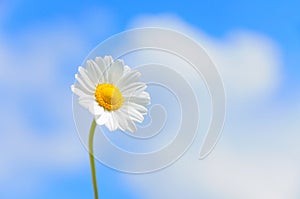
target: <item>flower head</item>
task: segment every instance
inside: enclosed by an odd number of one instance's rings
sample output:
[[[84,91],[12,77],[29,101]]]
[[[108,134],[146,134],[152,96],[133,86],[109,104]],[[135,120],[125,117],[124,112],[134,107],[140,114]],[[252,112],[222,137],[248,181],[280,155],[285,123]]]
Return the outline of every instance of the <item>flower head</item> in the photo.
[[[126,130],[132,132],[136,131],[136,126],[134,122],[142,122],[144,119],[144,115],[147,114],[147,110],[146,106],[150,104],[150,96],[145,90],[147,86],[144,82],[139,82],[140,73],[136,70],[132,70],[127,66],[125,66],[122,60],[113,61],[112,56],[105,56],[104,58],[96,57],[95,60],[87,60],[86,64],[87,68],[79,67],[78,72],[75,76],[78,83],[71,86],[72,91],[79,97],[78,101],[80,105],[89,110],[94,116],[97,124],[106,126],[111,132],[117,129]]]

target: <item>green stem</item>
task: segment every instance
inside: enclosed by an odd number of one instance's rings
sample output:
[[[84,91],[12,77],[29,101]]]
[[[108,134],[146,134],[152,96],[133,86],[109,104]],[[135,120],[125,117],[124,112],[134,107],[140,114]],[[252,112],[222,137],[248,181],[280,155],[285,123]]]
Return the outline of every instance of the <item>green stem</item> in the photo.
[[[93,144],[95,131],[96,125],[96,123],[94,119],[93,121],[90,128],[89,141],[89,153],[90,163],[92,178],[93,187],[94,191],[94,198],[97,199],[98,199],[98,192],[96,176],[95,159],[94,160]]]

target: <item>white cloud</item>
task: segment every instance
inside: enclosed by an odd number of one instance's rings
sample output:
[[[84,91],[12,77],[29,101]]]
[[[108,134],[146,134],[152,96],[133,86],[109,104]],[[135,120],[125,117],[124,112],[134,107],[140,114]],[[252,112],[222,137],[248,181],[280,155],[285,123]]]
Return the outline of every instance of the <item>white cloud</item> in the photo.
[[[2,99],[0,118],[3,122],[0,135],[1,142],[0,147],[1,154],[0,159],[1,164],[0,169],[0,192],[13,191],[19,190],[22,194],[35,192],[38,187],[40,181],[43,179],[42,170],[46,169],[73,172],[83,166],[84,151],[74,132],[71,110],[71,94],[66,85],[61,86],[62,84],[58,77],[59,71],[64,55],[68,56],[78,54],[74,48],[84,48],[79,37],[73,37],[72,32],[61,32],[57,31],[56,34],[42,35],[37,35],[30,39],[26,39],[22,38],[22,42],[27,42],[31,45],[23,49],[13,49],[20,45],[14,43],[4,42],[0,43],[1,59],[1,91],[5,93]],[[38,114],[53,114],[56,118],[54,122],[62,122],[59,126],[50,132],[44,132],[31,124],[27,121],[34,120],[38,120],[39,117],[45,117],[45,115],[33,115],[29,112],[41,107],[35,107],[34,101],[30,102],[31,98],[36,100],[45,99],[43,102],[38,102],[43,106],[47,106]],[[68,41],[74,47],[66,46],[64,49],[54,46]],[[5,36],[0,35],[0,41]],[[48,28],[45,32],[51,32]],[[65,37],[66,33],[69,37]],[[30,106],[30,108],[23,107]]]
[[[5,93],[0,100],[1,104],[0,120],[4,121],[0,128],[0,188],[0,192],[17,191],[23,193],[28,189],[36,190],[44,175],[37,171],[46,169],[67,171],[81,167],[82,161],[86,154],[75,135],[71,112],[69,85],[64,84],[61,70],[65,67],[72,67],[76,71],[75,66],[65,66],[71,58],[77,65],[87,53],[89,45],[87,40],[89,33],[81,29],[97,26],[89,24],[83,28],[76,26],[73,22],[63,21],[36,27],[31,27],[19,35],[18,41],[13,38],[8,38],[0,33],[0,52],[1,66],[0,81],[1,85],[0,90]],[[229,145],[236,140],[231,140],[230,137],[245,131],[238,126],[233,129],[225,129],[225,137],[212,155],[204,161],[198,161],[192,152],[171,167],[151,175],[131,176],[127,179],[131,184],[134,192],[140,190],[143,198],[199,198],[198,194],[220,198],[272,198],[276,199],[291,198],[297,198],[296,192],[299,185],[298,174],[299,162],[297,156],[299,139],[297,135],[299,128],[295,121],[288,118],[290,116],[294,118],[299,111],[299,107],[278,117],[266,127],[257,120],[250,124],[246,121],[235,121],[247,125],[242,128],[269,131],[268,136],[274,133],[277,137],[266,146],[261,143],[260,147],[271,147],[262,154],[258,148],[255,152],[248,151],[244,148]],[[280,58],[275,44],[267,38],[258,34],[240,31],[231,33],[221,40],[209,37],[179,19],[169,16],[137,18],[131,26],[150,25],[174,28],[196,38],[203,44],[218,65],[223,76],[228,91],[233,98],[240,100],[260,98],[275,89],[280,81]],[[55,116],[55,122],[61,122],[58,128],[47,134],[28,123],[27,116],[21,108],[24,95],[31,95],[35,93],[46,101],[40,103],[45,107],[46,115],[48,108]],[[283,139],[285,151],[277,154],[272,145],[280,143]],[[0,5],[0,23],[5,18]],[[240,141],[248,146],[255,143],[247,143],[247,139]],[[280,123],[280,128],[274,127],[273,123]],[[288,129],[284,139],[282,133],[286,129]],[[98,33],[99,29],[89,29]],[[283,116],[287,116],[285,120],[281,120]],[[100,22],[96,19],[93,23]],[[290,147],[294,148],[293,154]],[[90,14],[90,18],[96,15]],[[264,136],[265,141],[269,140]]]
[[[103,35],[110,31],[112,24],[106,29],[94,29],[95,25],[99,25],[99,21],[90,22],[91,17],[100,18],[99,10],[95,10],[88,15],[83,13],[80,18],[80,23],[64,19],[57,21],[41,24],[30,25],[12,36],[0,32],[0,57],[1,61],[0,70],[0,90],[3,94],[0,99],[1,105],[0,119],[2,122],[0,128],[0,193],[11,193],[15,195],[31,194],[37,191],[51,172],[76,173],[87,164],[86,160],[87,154],[76,135],[75,127],[73,122],[70,85],[74,82],[73,76],[77,68],[92,46],[90,41],[92,34]],[[0,22],[5,21],[7,16],[3,14]],[[10,6],[7,2],[3,5]],[[110,18],[109,15],[103,18]],[[45,118],[41,122],[40,118]],[[85,22],[89,21],[88,26]]]
[[[160,27],[173,29],[193,38],[207,50],[208,54],[216,64],[221,74],[225,84],[225,87],[230,98],[238,99],[238,102],[251,100],[268,96],[276,89],[281,80],[280,71],[281,60],[280,59],[280,54],[277,45],[267,37],[253,32],[238,30],[232,31],[222,38],[215,38],[211,37],[199,30],[187,24],[176,16],[170,15],[158,15],[156,16],[142,16],[137,18],[131,23],[130,27]]]
[[[300,138],[298,134],[300,128],[296,121],[299,116],[300,107],[300,103],[295,103],[291,106],[288,106],[286,110],[282,111],[278,108],[275,108],[274,113],[281,113],[274,117],[266,118],[264,121],[252,119],[248,122],[241,120],[235,122],[243,122],[242,126],[230,127],[225,128],[223,137],[211,155],[204,160],[197,160],[197,150],[192,149],[181,159],[170,167],[158,172],[151,174],[131,176],[126,179],[133,188],[133,190],[140,190],[141,195],[145,198],[181,198],[185,196],[190,199],[204,198],[245,199],[262,199],[266,198],[283,199],[288,198],[295,199],[299,197],[298,188],[300,184],[300,173],[299,169],[300,163],[300,159],[298,154],[300,149],[299,144]],[[193,144],[198,146],[199,141]],[[255,135],[259,132],[260,136]]]
[[[131,184],[133,190],[139,190],[139,193],[147,199],[154,198],[160,199],[165,198],[181,198],[185,196],[190,199],[206,198],[243,199],[257,199],[272,198],[277,199],[294,198],[298,198],[299,177],[300,177],[298,169],[299,165],[289,157],[282,156],[270,151],[264,151],[255,153],[242,151],[226,146],[218,146],[216,150],[207,159],[200,161],[194,156],[189,153],[172,166],[164,170],[151,174],[136,176],[131,176],[127,179]]]
[[[296,119],[300,109],[299,103],[281,104],[281,107],[275,104],[265,106],[265,97],[272,97],[272,93],[279,89],[281,66],[280,54],[277,45],[267,37],[259,34],[245,31],[235,31],[220,39],[210,37],[174,16],[166,15],[148,16],[139,17],[133,21],[130,27],[167,27],[184,33],[195,39],[207,49],[208,53],[217,64],[224,81],[229,100],[228,115],[223,137],[211,155],[204,160],[197,160],[197,149],[202,140],[197,140],[185,156],[169,168],[151,174],[128,176],[126,179],[135,191],[139,190],[142,198],[183,198],[196,199],[200,198],[245,199],[259,199],[272,198],[276,199],[295,198],[299,197],[300,174],[299,170],[300,160],[297,154],[300,149],[298,145],[300,138],[298,134],[299,130]],[[238,109],[234,108],[236,104],[245,104]],[[266,98],[269,103],[273,98]],[[249,110],[248,105],[255,108]]]

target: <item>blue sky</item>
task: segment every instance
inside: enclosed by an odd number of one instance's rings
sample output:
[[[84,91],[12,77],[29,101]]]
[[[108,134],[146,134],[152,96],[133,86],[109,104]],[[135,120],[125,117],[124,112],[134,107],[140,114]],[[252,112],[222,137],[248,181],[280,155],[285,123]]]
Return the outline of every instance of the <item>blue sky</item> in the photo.
[[[244,151],[251,150],[252,142],[247,140],[257,141],[257,134],[270,135],[264,132],[270,130],[274,119],[277,123],[278,129],[296,126],[284,133],[287,137],[300,140],[296,133],[298,129],[295,120],[299,115],[293,109],[298,110],[300,74],[300,26],[300,1],[223,1],[219,0],[209,1],[139,1],[45,1],[18,0],[14,1],[1,1],[0,9],[0,57],[3,61],[1,69],[0,91],[5,94],[2,99],[0,119],[4,122],[0,128],[0,140],[3,140],[1,151],[4,155],[0,167],[0,179],[0,198],[93,198],[87,154],[77,138],[72,118],[70,86],[73,82],[77,68],[92,49],[107,37],[127,29],[140,17],[154,18],[165,15],[172,16],[187,26],[198,30],[217,43],[226,39],[229,34],[238,30],[259,34],[271,41],[280,52],[280,84],[266,102],[254,102],[261,108],[245,112],[241,110],[245,104],[241,103],[236,108],[230,104],[233,113],[229,113],[228,128],[234,126],[235,133],[224,135],[224,143],[230,143],[238,147],[244,143]],[[152,197],[144,186],[138,187],[136,182],[154,186],[152,180],[159,180],[159,175],[136,176],[120,173],[98,164],[100,197],[105,198],[138,199]],[[292,141],[284,139],[280,146],[281,131],[276,133],[276,138],[265,147],[286,155],[299,152],[299,148],[287,146],[297,145]],[[254,123],[253,132],[235,130],[235,127]],[[223,198],[209,190],[201,195],[206,198]],[[73,147],[65,150],[64,140],[58,143],[56,139],[61,137]],[[58,157],[51,151],[62,150],[62,155]],[[179,165],[190,161],[184,158]],[[40,139],[44,141],[41,146],[38,144]],[[18,141],[14,141],[14,136],[18,136]],[[265,150],[261,145],[257,150]],[[251,107],[250,101],[245,105]],[[167,172],[162,175],[173,175]],[[31,139],[26,143],[27,136]],[[15,124],[15,119],[21,123]],[[266,122],[266,127],[260,123]],[[41,154],[35,152],[41,149]],[[239,117],[245,119],[240,122]],[[233,195],[240,199],[240,195]],[[261,122],[257,122],[258,117]]]
[[[202,1],[204,2],[192,1],[188,2],[182,1],[155,1],[143,2],[135,1],[131,2],[117,1],[61,1],[27,1],[17,1],[14,3],[8,3],[14,5],[13,11],[9,15],[3,26],[6,33],[12,35],[18,34],[28,27],[37,24],[41,24],[54,23],[58,20],[79,20],[78,26],[85,24],[80,23],[81,14],[90,10],[98,9],[102,12],[106,13],[112,18],[104,18],[101,23],[107,24],[110,29],[105,35],[91,37],[91,43],[97,43],[109,35],[125,30],[129,21],[138,15],[168,13],[175,14],[190,24],[200,28],[209,34],[215,37],[221,37],[229,31],[233,29],[243,29],[261,32],[269,36],[278,42],[284,51],[284,59],[287,66],[285,71],[289,74],[288,82],[295,83],[299,70],[294,69],[299,61],[298,55],[300,39],[299,38],[299,26],[300,16],[297,14],[300,6],[299,1],[244,1],[242,2],[233,0],[229,1]],[[90,31],[89,34],[94,34]]]

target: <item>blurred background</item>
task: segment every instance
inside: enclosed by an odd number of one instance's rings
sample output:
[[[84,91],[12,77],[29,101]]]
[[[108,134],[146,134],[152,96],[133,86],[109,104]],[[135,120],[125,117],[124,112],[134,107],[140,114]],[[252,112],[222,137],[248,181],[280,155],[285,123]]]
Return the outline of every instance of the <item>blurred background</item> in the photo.
[[[90,51],[102,41],[112,35],[131,28],[150,26],[171,28],[190,36],[201,44],[215,62],[224,81],[227,97],[227,116],[223,135],[213,153],[204,160],[198,160],[193,152],[187,152],[180,160],[170,167],[158,172],[142,175],[135,175],[120,173],[97,163],[100,198],[147,199],[180,198],[201,199],[300,199],[300,193],[300,66],[300,1],[239,1],[235,0],[189,1],[134,1],[76,1],[0,0],[0,109],[0,199],[93,198],[93,193],[90,176],[88,155],[79,141],[73,121],[70,85],[74,83],[74,76],[78,67]]]

